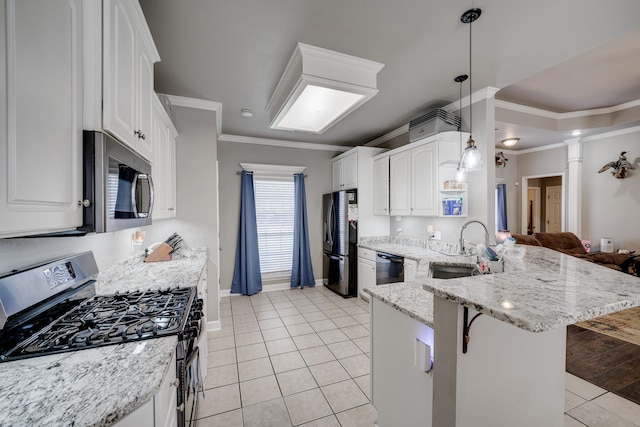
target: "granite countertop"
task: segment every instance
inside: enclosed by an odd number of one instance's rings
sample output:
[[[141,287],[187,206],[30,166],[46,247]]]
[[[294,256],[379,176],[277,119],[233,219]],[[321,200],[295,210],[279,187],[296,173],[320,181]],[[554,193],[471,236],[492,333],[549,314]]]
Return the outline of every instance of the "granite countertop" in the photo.
[[[485,314],[531,332],[542,332],[640,305],[640,278],[636,277],[545,248],[526,246],[526,253],[523,260],[508,260],[503,273],[444,280],[428,278],[428,262],[449,263],[453,265],[473,261],[474,257],[466,257],[467,261],[432,253],[428,249],[416,248],[414,242],[385,242],[383,238],[372,239],[363,239],[360,246],[375,250],[387,250],[394,254],[417,258],[419,262],[416,278],[412,286],[394,284],[365,289],[366,293],[431,326],[433,317],[433,302],[419,293],[419,287],[435,295],[474,309]]]
[[[151,399],[158,391],[173,359],[177,342],[177,336],[165,337],[10,362],[0,363],[0,426],[48,425],[52,427],[61,426],[107,426],[119,420]],[[96,292],[102,294],[171,286],[196,286],[206,263],[207,248],[190,249],[184,248],[176,252],[172,261],[155,263],[143,263],[143,255],[136,255],[101,272],[96,283]]]

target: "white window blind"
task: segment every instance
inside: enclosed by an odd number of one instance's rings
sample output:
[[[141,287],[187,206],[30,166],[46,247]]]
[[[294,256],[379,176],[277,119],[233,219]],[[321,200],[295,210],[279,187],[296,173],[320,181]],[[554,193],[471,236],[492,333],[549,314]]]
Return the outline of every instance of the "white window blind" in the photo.
[[[254,176],[254,183],[260,266],[262,275],[267,277],[286,276],[291,274],[293,251],[294,213],[294,184],[292,175],[285,178],[277,177],[264,177]]]

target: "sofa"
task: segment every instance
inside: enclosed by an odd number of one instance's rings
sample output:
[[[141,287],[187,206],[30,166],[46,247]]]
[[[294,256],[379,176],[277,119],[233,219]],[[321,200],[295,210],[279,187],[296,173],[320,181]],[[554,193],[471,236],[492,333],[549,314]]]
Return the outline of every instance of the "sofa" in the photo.
[[[613,253],[588,253],[580,240],[574,233],[568,232],[561,232],[557,233],[535,233],[532,235],[523,235],[515,234],[511,236],[515,239],[517,244],[537,246],[542,246],[592,262],[603,266],[630,274],[640,276],[640,258],[633,255]]]

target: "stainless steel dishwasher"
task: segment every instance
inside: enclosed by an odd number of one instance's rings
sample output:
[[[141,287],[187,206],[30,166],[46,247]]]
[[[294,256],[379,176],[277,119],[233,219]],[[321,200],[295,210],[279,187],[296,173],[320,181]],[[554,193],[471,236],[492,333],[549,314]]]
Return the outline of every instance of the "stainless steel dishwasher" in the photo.
[[[376,252],[376,285],[379,285],[393,283],[404,282],[404,257],[382,252]]]

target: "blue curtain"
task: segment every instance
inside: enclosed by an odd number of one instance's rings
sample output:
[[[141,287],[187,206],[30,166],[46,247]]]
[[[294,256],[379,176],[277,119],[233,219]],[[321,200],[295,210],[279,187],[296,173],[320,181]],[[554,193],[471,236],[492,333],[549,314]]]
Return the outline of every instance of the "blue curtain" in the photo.
[[[240,293],[244,295],[252,295],[262,290],[262,284],[258,246],[258,240],[254,191],[253,172],[242,171],[241,196],[240,223],[239,225],[234,275],[231,289],[231,293]]]
[[[506,188],[506,184],[498,184],[496,187],[496,223],[497,231],[502,230],[508,230],[507,217],[507,211]]]
[[[291,287],[293,288],[316,285],[312,269],[309,241],[304,175],[300,174],[294,174],[294,195],[295,199],[294,218],[294,232],[293,259],[291,277]]]

